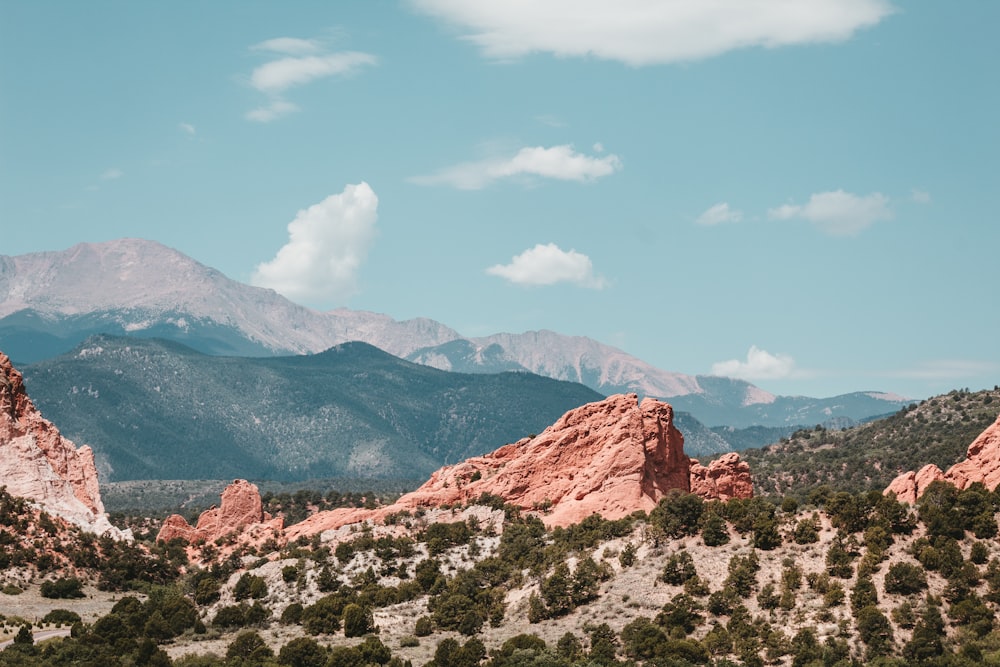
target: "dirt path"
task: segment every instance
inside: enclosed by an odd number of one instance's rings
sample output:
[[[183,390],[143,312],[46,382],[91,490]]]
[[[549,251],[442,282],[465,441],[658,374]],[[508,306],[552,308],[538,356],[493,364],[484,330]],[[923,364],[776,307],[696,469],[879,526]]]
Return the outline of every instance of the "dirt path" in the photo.
[[[56,637],[65,637],[69,636],[71,631],[70,628],[61,628],[57,629],[46,629],[36,630],[32,632],[33,640],[37,642]],[[14,640],[8,640],[0,643],[0,650],[4,649],[13,644]]]

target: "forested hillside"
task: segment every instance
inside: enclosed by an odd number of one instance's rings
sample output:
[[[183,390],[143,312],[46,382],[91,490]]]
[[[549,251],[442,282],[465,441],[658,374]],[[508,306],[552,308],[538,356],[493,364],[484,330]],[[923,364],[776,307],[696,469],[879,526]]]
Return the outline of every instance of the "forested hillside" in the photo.
[[[931,462],[944,470],[964,458],[967,448],[979,434],[995,420],[1000,412],[1000,387],[974,392],[958,390],[911,405],[887,418],[847,429],[835,430],[818,427],[800,430],[776,444],[760,449],[745,450],[740,454],[752,467],[756,493],[782,496],[788,494],[804,499],[814,488],[824,485],[844,491],[882,490],[901,472],[918,469]]]

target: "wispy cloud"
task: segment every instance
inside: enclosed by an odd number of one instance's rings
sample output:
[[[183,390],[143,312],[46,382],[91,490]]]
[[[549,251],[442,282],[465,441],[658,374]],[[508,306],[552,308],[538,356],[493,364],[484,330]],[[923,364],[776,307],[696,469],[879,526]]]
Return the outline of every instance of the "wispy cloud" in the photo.
[[[377,214],[378,198],[369,185],[363,182],[356,185],[347,185],[342,193],[329,196],[319,203],[300,211],[288,225],[289,239],[272,260],[259,264],[252,277],[251,284],[271,288],[292,300],[328,305],[355,292],[358,272],[374,239]]]
[[[911,198],[913,202],[920,204],[927,204],[931,203],[932,199],[930,193],[926,191],[919,189],[914,188],[911,192]]]
[[[282,99],[272,99],[267,105],[248,111],[244,116],[249,120],[265,123],[270,122],[284,116],[299,111],[299,106]]]
[[[735,359],[718,362],[712,365],[711,375],[730,377],[751,381],[782,379],[790,377],[795,373],[795,362],[791,356],[780,354],[772,354],[752,344],[749,350],[745,361]]]
[[[844,42],[861,29],[874,26],[895,11],[888,0],[663,0],[544,0],[507,0],[503,2],[469,2],[465,0],[410,0],[418,10],[458,26],[465,33],[462,38],[476,45],[486,57],[506,61],[535,53],[549,53],[561,57],[591,57],[619,61],[636,66],[692,61],[713,57],[737,49],[752,47],[772,48],[795,45]]]
[[[537,177],[580,182],[593,181],[622,169],[622,162],[614,153],[600,158],[576,152],[570,144],[550,147],[525,147],[512,157],[468,162],[445,168],[428,175],[412,177],[409,181],[423,185],[444,185],[467,190],[481,189],[498,180],[519,177]]]
[[[251,47],[252,50],[261,50],[293,55],[299,55],[319,52],[321,49],[320,43],[316,40],[287,37],[280,37],[263,41]]]
[[[768,210],[768,217],[779,220],[798,219],[806,220],[825,233],[835,236],[849,236],[857,234],[878,222],[891,219],[893,214],[887,197],[878,192],[863,196],[857,195],[840,190],[812,194],[809,200],[805,205],[787,204]]]
[[[723,202],[714,205],[701,214],[696,221],[698,225],[711,226],[727,223],[734,223],[739,222],[743,219],[743,215],[742,211],[730,208],[729,203]]]
[[[377,58],[371,54],[355,51],[326,53],[319,41],[287,37],[282,37],[267,40],[253,46],[251,50],[282,54],[283,56],[255,68],[250,77],[250,83],[254,88],[268,96],[268,103],[246,113],[246,119],[258,122],[269,122],[299,110],[298,106],[286,100],[283,95],[291,89],[317,80],[334,76],[346,76],[377,63]]]
[[[951,381],[958,381],[985,375],[996,374],[1000,369],[1000,363],[988,361],[961,359],[944,359],[927,361],[913,367],[888,373],[886,377],[891,377],[922,380]]]
[[[116,180],[124,176],[124,172],[118,168],[109,168],[100,175],[100,179],[105,181],[112,180]]]
[[[586,255],[573,250],[565,251],[553,243],[537,245],[513,257],[509,264],[492,266],[486,269],[486,273],[501,277],[515,284],[535,286],[553,285],[559,283],[568,283],[592,289],[602,289],[606,283],[605,279],[595,273],[591,259]]]
[[[370,54],[359,52],[343,52],[334,54],[315,56],[288,57],[269,62],[255,69],[251,76],[251,82],[254,87],[264,93],[273,94],[281,93],[292,87],[309,83],[317,79],[350,73],[365,65],[372,65],[376,63],[376,58]]]
[[[191,124],[184,122],[178,124],[179,129],[187,134],[192,136],[196,135],[196,128]]]

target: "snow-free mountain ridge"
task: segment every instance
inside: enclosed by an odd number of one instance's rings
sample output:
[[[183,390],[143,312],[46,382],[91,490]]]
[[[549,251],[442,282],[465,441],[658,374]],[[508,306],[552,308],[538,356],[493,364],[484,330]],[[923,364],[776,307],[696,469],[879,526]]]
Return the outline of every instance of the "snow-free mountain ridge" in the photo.
[[[316,353],[349,341],[364,341],[394,355],[444,370],[479,372],[525,370],[556,379],[579,382],[603,394],[630,393],[666,399],[709,425],[777,425],[818,423],[841,415],[857,419],[896,411],[904,403],[868,392],[866,401],[797,398],[784,400],[741,380],[688,375],[661,370],[618,349],[584,337],[541,331],[466,338],[443,324],[422,317],[399,322],[386,315],[342,308],[322,313],[293,303],[272,290],[241,284],[161,243],[139,239],[123,239],[99,243],[81,243],[67,250],[0,257],[0,348],[18,363],[32,363],[65,353],[94,333],[172,339],[207,354],[249,356]]]

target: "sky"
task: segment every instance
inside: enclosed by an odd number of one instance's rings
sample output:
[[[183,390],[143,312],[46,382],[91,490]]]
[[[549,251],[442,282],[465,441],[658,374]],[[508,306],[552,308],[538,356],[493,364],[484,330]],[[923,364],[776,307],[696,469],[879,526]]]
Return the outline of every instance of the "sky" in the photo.
[[[467,336],[546,329],[600,340],[668,371],[738,376],[774,393],[823,397],[865,389],[921,398],[959,388],[982,389],[1000,383],[1000,224],[1000,87],[998,83],[1000,3],[983,1],[795,0],[508,0],[502,3],[435,0],[165,2],[6,0],[0,4],[0,255],[19,255],[132,236],[159,241],[236,280],[277,290],[295,302],[320,310],[343,307],[440,321]]]

